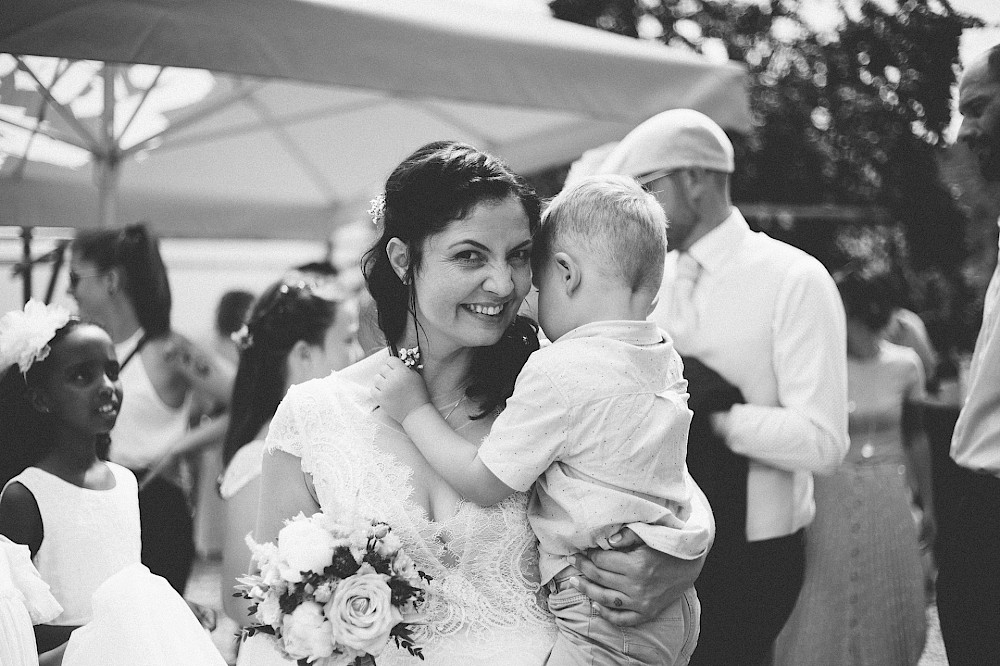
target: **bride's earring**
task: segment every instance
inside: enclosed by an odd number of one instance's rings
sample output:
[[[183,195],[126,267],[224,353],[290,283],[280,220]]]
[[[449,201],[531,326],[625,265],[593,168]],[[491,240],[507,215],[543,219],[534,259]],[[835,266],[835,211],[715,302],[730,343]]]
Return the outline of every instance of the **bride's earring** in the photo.
[[[418,371],[423,369],[422,359],[420,354],[419,345],[411,348],[401,348],[397,351],[397,355],[406,367]]]

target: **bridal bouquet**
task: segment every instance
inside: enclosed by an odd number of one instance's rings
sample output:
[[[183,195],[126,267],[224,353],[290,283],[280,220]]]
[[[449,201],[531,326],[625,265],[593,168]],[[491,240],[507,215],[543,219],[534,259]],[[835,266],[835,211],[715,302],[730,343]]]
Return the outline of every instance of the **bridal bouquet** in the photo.
[[[247,628],[248,636],[259,632],[275,636],[281,653],[303,666],[323,659],[326,666],[373,663],[390,641],[423,660],[422,651],[412,641],[412,627],[431,578],[417,569],[388,524],[376,521],[346,525],[319,511],[308,518],[301,513],[286,523],[278,534],[277,543],[256,543],[248,535],[247,542],[260,573],[240,578],[236,595],[252,601],[250,613],[259,623]]]

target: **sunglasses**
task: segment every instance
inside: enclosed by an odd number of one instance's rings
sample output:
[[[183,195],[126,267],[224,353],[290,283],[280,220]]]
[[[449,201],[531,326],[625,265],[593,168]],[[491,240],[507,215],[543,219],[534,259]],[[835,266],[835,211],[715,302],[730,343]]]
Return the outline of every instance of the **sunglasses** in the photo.
[[[103,275],[106,271],[99,271],[87,273],[77,273],[74,271],[70,270],[68,276],[70,288],[75,289],[79,284],[81,279],[88,277],[95,277]]]

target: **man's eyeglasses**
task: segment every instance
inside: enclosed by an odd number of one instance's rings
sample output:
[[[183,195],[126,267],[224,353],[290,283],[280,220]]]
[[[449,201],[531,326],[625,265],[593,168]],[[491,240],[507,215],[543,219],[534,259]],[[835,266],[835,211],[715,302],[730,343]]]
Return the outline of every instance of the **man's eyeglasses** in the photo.
[[[78,286],[81,279],[88,277],[95,277],[103,275],[106,271],[99,271],[87,273],[77,273],[71,270],[68,275],[70,289],[74,289]]]
[[[676,173],[679,169],[661,169],[636,177],[636,180],[641,187],[648,192],[649,191],[648,186],[658,180]]]

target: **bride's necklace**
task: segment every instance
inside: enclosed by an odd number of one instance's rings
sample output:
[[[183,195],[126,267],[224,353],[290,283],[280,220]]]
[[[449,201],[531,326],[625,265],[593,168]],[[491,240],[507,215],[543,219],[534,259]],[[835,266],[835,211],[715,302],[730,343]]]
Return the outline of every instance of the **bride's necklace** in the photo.
[[[445,422],[449,423],[453,428],[457,429],[462,426],[456,426],[450,422],[450,419],[462,405],[466,402],[467,397],[464,391],[460,398],[452,404],[438,408],[439,413],[441,413]],[[448,413],[444,413],[446,409]],[[463,426],[467,424],[462,424]]]
[[[447,421],[459,406],[463,403],[465,399],[464,393],[450,408],[447,414],[444,415],[444,420]],[[441,411],[443,411],[443,407]]]

